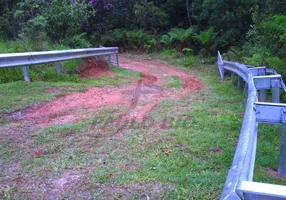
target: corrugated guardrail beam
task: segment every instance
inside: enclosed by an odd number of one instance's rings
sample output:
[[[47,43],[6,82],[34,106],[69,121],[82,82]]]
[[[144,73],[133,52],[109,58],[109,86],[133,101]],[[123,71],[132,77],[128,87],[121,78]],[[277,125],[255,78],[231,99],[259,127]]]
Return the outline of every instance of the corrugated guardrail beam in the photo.
[[[257,135],[258,123],[282,123],[282,131],[279,166],[278,171],[279,176],[284,177],[286,176],[286,104],[262,103],[257,103],[257,90],[272,89],[272,102],[279,102],[279,98],[280,86],[285,90],[285,85],[280,75],[279,76],[275,70],[265,68],[265,67],[256,68],[238,63],[222,60],[220,53],[218,51],[218,66],[222,81],[224,80],[224,73],[225,69],[237,74],[241,78],[237,79],[240,85],[242,79],[247,83],[248,95],[245,113],[243,122],[236,150],[231,168],[228,173],[221,199],[233,200],[234,199],[284,199],[286,196],[286,186],[279,186],[270,184],[258,183],[252,182],[255,162]],[[266,73],[271,73],[276,75],[266,76]]]
[[[60,61],[82,58],[97,56],[108,56],[108,61],[110,61],[110,56],[114,54],[116,57],[116,63],[119,67],[118,52],[118,47],[102,47],[100,48],[78,49],[71,50],[51,51],[34,52],[24,53],[16,53],[4,54],[0,54],[0,68],[5,68],[18,67],[22,66],[24,71],[25,81],[29,82],[29,78],[27,66],[47,63],[51,63],[56,62],[56,68],[58,74],[61,70],[60,67]]]

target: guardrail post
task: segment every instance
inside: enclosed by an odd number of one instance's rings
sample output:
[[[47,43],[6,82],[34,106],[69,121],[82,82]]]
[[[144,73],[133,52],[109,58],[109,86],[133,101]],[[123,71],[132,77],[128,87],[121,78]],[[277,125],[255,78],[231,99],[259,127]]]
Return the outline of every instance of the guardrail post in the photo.
[[[233,81],[235,74],[234,72],[231,72],[231,80]]]
[[[275,79],[271,81],[272,87],[272,102],[275,103],[279,103],[280,101],[280,80],[276,79]]]
[[[237,87],[241,88],[242,83],[242,79],[239,75],[238,78],[238,80]]]
[[[56,62],[56,70],[57,74],[61,74],[61,63],[60,62]]]
[[[106,57],[109,59],[107,59],[109,67],[111,64],[111,55],[109,55]]]
[[[262,89],[260,91],[260,95],[261,101],[266,101],[266,90]],[[263,70],[259,70],[259,76],[265,76],[266,75],[265,71],[266,72],[264,68]]]
[[[116,64],[119,68],[119,62],[118,51],[116,51]]]
[[[246,82],[244,85],[244,93],[247,94],[248,92],[248,84]]]
[[[26,82],[30,82],[30,77],[28,71],[28,67],[27,66],[23,66],[22,69],[24,73],[24,79]]]
[[[286,110],[283,110],[282,113],[282,132],[281,137],[280,154],[279,160],[278,175],[280,177],[286,177]]]
[[[266,101],[267,96],[266,95],[266,90],[260,90],[260,95],[261,101]]]

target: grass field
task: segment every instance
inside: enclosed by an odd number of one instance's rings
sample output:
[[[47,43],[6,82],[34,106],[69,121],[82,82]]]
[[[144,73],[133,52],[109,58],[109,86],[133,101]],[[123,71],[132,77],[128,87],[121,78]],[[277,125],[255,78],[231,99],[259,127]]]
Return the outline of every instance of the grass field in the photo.
[[[73,199],[218,199],[222,191],[226,176],[231,165],[242,122],[246,98],[241,90],[229,83],[221,83],[219,77],[216,65],[204,65],[199,63],[188,69],[180,67],[181,59],[171,59],[174,65],[200,78],[206,86],[203,90],[191,93],[188,97],[181,99],[168,99],[163,101],[150,113],[145,121],[139,122],[123,121],[122,117],[126,112],[127,108],[123,106],[109,106],[89,113],[89,119],[71,124],[60,125],[44,128],[24,122],[20,124],[10,120],[6,116],[16,110],[23,109],[29,105],[49,100],[74,91],[84,91],[86,86],[97,85],[114,85],[134,80],[139,77],[138,73],[127,72],[117,68],[117,79],[97,80],[91,80],[87,83],[53,82],[34,82],[29,84],[22,82],[9,83],[0,85],[0,111],[1,121],[0,134],[4,139],[0,139],[0,197],[6,199],[67,199],[74,197]],[[277,170],[280,141],[280,126],[264,125],[259,127],[259,134],[255,175],[255,181],[282,184],[286,185],[286,180],[278,178],[273,172]],[[171,77],[166,84],[170,87],[181,87],[182,83],[175,77]],[[122,137],[112,137],[123,128],[125,131]]]

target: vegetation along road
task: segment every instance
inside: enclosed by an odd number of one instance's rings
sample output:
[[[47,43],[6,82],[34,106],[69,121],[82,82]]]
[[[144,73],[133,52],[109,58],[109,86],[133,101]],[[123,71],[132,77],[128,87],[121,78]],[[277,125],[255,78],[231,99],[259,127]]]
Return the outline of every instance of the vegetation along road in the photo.
[[[79,75],[80,79],[76,81],[51,81],[26,83],[21,81],[1,84],[0,91],[0,124],[0,194],[3,199],[61,199],[65,198],[78,199],[219,199],[228,170],[231,164],[241,124],[245,102],[241,91],[229,82],[223,84],[220,82],[216,66],[201,59],[195,60],[196,66],[189,68],[182,68],[183,58],[169,55],[169,60],[159,60],[165,58],[163,54],[156,57],[125,54],[120,56],[121,68],[114,67],[108,68],[105,62],[97,59],[87,59],[82,61]],[[255,175],[257,181],[285,184],[285,180],[281,179],[276,176],[279,135],[279,127],[264,125],[260,134]],[[272,132],[270,141],[268,132]]]

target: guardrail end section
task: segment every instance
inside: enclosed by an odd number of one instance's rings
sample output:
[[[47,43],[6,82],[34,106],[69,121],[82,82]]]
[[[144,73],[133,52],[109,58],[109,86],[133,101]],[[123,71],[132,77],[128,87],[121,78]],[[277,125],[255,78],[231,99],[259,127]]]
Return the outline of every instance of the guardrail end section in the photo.
[[[219,70],[222,81],[224,81],[224,69],[223,65],[224,65],[220,52],[218,50],[218,54],[217,61]]]

